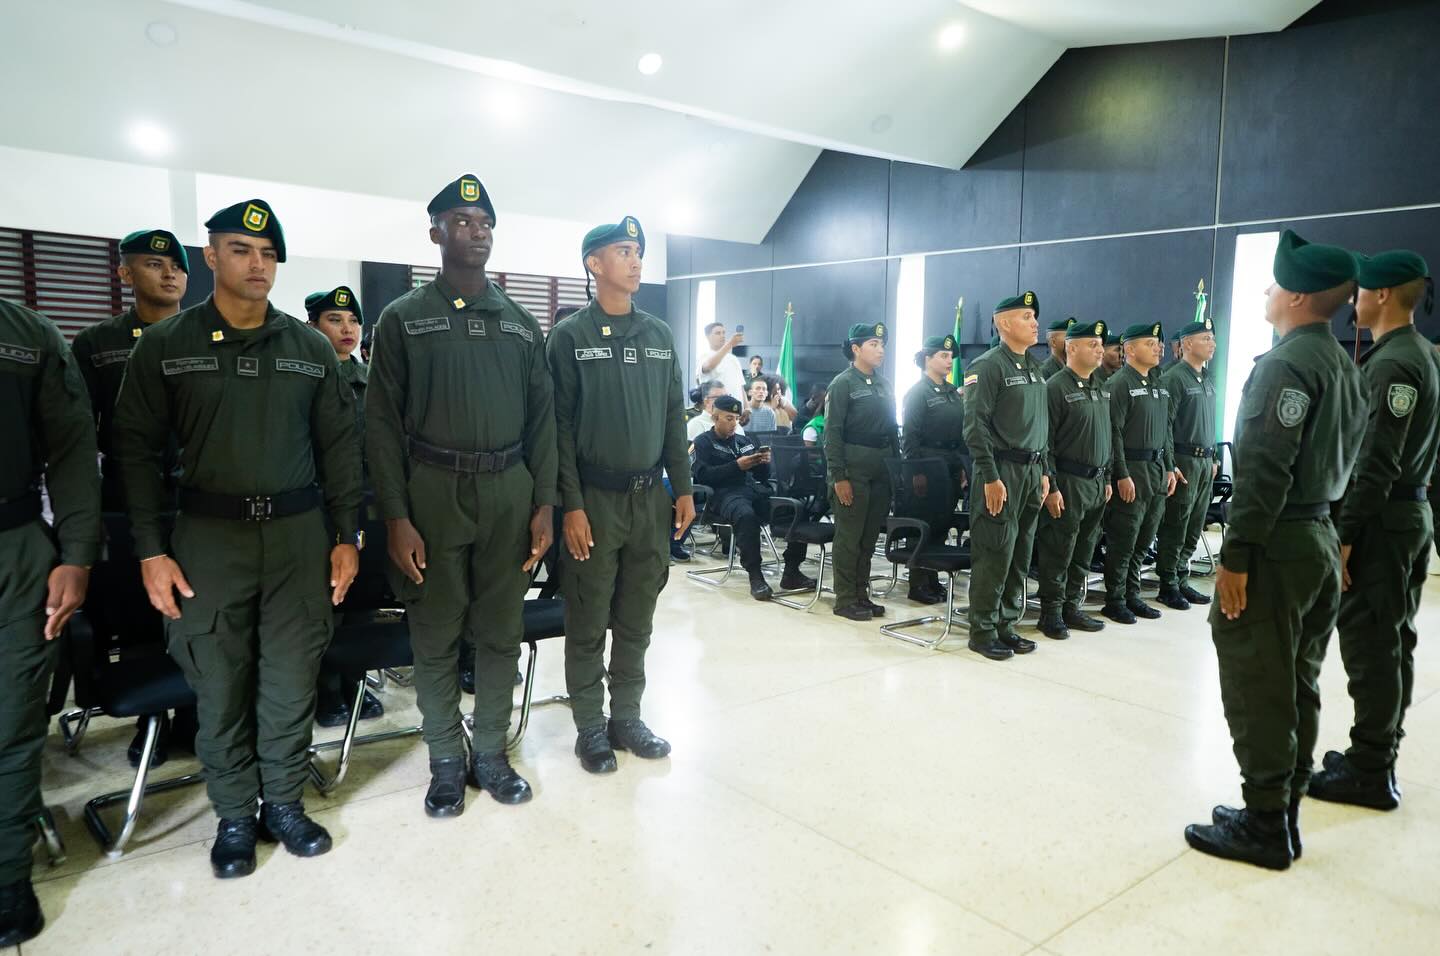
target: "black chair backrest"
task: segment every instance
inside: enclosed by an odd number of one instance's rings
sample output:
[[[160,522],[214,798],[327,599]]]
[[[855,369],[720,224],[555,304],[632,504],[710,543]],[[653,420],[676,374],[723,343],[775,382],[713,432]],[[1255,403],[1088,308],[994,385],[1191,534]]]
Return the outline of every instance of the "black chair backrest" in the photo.
[[[933,537],[929,544],[943,544],[945,535],[954,522],[955,517],[949,465],[941,458],[886,458],[886,464],[892,487],[891,512],[898,517],[914,518],[925,522],[930,526]]]
[[[111,651],[130,651],[152,647],[165,648],[164,618],[151,606],[142,579],[131,526],[127,516],[120,513],[104,513],[101,518],[106,540],[104,559],[92,569],[85,609],[92,631],[97,653],[107,654]]]
[[[772,477],[776,480],[779,495],[800,499],[804,501],[824,501],[827,496],[825,462],[823,449],[819,447],[809,447],[799,443],[786,442],[772,446]]]
[[[400,603],[394,594],[388,577],[391,563],[388,554],[388,536],[384,520],[372,518],[362,512],[362,529],[365,534],[365,546],[360,552],[359,571],[339,609],[349,612],[399,608]]]

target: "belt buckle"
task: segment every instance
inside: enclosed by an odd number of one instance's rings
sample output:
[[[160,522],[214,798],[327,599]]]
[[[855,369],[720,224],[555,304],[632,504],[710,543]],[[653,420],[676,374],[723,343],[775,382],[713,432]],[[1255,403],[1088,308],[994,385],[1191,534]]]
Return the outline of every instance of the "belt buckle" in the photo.
[[[268,520],[273,517],[273,499],[269,496],[244,497],[243,502],[244,511],[242,520],[259,521]]]
[[[630,494],[637,494],[646,490],[651,486],[651,476],[647,474],[641,474],[639,475],[634,475],[630,478],[629,491]]]

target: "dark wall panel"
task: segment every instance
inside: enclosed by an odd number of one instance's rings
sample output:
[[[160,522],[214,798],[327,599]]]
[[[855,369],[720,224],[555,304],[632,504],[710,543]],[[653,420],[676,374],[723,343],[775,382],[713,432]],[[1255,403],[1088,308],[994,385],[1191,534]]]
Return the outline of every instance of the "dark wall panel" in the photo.
[[[214,275],[206,264],[201,246],[186,246],[188,260],[191,265],[191,270],[188,275],[187,290],[180,304],[181,308],[185,309],[201,303],[214,292]],[[378,317],[378,310],[374,315]]]
[[[887,290],[886,261],[880,260],[796,269],[779,270],[773,273],[772,312],[782,315],[787,302],[793,303],[795,318],[793,326],[797,344],[831,346],[837,353],[851,323],[880,321],[887,317]]]
[[[633,298],[634,305],[637,309],[647,312],[659,318],[664,319],[668,310],[668,297],[666,285],[661,283],[642,283]]]
[[[403,264],[364,261],[361,265],[361,289],[359,293],[367,319],[367,332],[389,303],[410,291],[410,266]]]
[[[766,367],[773,368],[783,333],[783,303],[777,312],[773,307],[771,294],[773,272],[756,272],[717,277],[716,281],[716,317],[732,333],[744,325],[745,343],[735,351],[744,366],[749,355],[760,354],[766,357]],[[693,280],[698,283],[705,280]]]
[[[991,318],[994,305],[1002,299],[1018,293],[1017,281],[1020,253],[1018,248],[927,257],[925,279],[924,334],[930,336],[946,334],[953,329],[956,303],[962,295],[966,301],[961,344],[987,345],[993,330]]]
[[[885,255],[887,243],[889,163],[883,160],[828,151],[822,152],[770,232],[766,242],[774,246],[774,265],[836,261]]]
[[[682,357],[682,366],[686,371],[687,383],[694,372],[694,357],[697,347],[693,339],[693,312],[694,282],[690,280],[670,280],[666,286],[666,321],[671,329],[676,348]]]
[[[753,244],[696,238],[691,240],[689,269],[690,274],[698,274],[762,268],[768,268],[774,264],[773,248],[769,243]],[[671,268],[672,274],[683,274]]]
[[[1213,223],[1221,102],[1224,40],[1200,40],[1071,50],[1063,55],[1029,95],[1026,108],[1022,237],[1028,241]]]
[[[681,276],[691,274],[691,250],[695,239],[687,236],[667,234],[666,241],[666,254],[667,276]]]
[[[903,163],[892,164],[890,191],[890,255],[1019,241],[1020,233],[1021,188],[1025,130],[1025,108],[1023,104],[1006,119],[961,171]]]
[[[1440,102],[1440,72],[1432,67],[1440,31],[1440,3],[1387,0],[1329,0],[1288,30],[1275,34],[1235,38],[1231,41],[1221,205],[1222,220],[1230,222],[1407,205],[1440,199],[1440,133],[1436,120],[1436,104]]]

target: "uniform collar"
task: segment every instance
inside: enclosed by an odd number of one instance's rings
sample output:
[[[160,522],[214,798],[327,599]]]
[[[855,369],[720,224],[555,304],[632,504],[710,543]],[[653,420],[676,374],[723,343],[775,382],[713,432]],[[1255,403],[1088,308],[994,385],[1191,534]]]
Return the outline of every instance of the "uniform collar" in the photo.
[[[626,340],[641,326],[637,320],[637,313],[632,300],[630,311],[622,315],[612,315],[604,311],[597,299],[592,299],[585,311],[594,331],[603,339],[616,340]]]
[[[501,308],[501,300],[494,281],[487,277],[486,288],[479,296],[463,297],[445,279],[442,273],[437,275],[431,284],[448,308],[458,312],[468,309],[480,309],[494,311]]]
[[[853,372],[861,381],[868,385],[873,385],[880,377],[878,369],[874,372],[868,374],[860,372],[858,368],[852,362],[849,367],[849,371]]]
[[[1072,380],[1083,387],[1093,387],[1094,383],[1094,371],[1091,376],[1083,379],[1070,368],[1067,363],[1061,367],[1064,372],[1071,377]]]
[[[218,310],[212,293],[201,305],[202,326],[211,346],[222,346],[230,342],[254,342],[268,338],[280,331],[284,315],[267,301],[265,322],[259,327],[252,330],[237,330],[227,324]]]
[[[1372,342],[1371,346],[1361,354],[1359,361],[1363,362],[1387,344],[1402,338],[1407,333],[1419,333],[1413,323],[1412,323],[1391,330]]]

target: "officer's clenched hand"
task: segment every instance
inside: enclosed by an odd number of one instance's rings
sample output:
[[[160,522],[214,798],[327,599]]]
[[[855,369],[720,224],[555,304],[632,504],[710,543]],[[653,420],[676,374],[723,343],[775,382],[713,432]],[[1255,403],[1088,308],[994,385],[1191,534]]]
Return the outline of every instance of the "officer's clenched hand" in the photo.
[[[90,571],[87,567],[62,564],[54,568],[49,575],[46,608],[47,621],[43,631],[47,641],[59,636],[69,619],[85,599]]]
[[[1167,473],[1167,484],[1166,497],[1173,496],[1177,488],[1177,483],[1178,471],[1171,471]]]
[[[1044,500],[1045,507],[1052,517],[1056,519],[1060,518],[1064,510],[1064,502],[1062,493],[1057,490],[1050,493]]]
[[[1104,501],[1107,505],[1109,503],[1113,495],[1114,491],[1113,485],[1107,482],[1106,486],[1105,486]]]
[[[1042,475],[1040,480],[1039,493],[1039,500],[1043,503],[1045,499],[1049,496],[1051,490],[1050,479],[1048,475]]]
[[[553,538],[553,505],[544,505],[536,508],[529,525],[531,543],[529,559],[522,564],[522,570],[528,573],[541,561],[550,548]]]
[[[1000,478],[985,484],[984,489],[986,511],[992,516],[997,516],[1004,506],[1008,498],[1008,492],[1004,483]]]
[[[1126,503],[1132,503],[1136,497],[1136,490],[1134,482],[1132,478],[1127,477],[1119,479],[1116,483],[1121,500]]]
[[[426,567],[426,553],[424,540],[409,518],[386,519],[388,544],[387,549],[390,559],[405,576],[417,584],[423,584],[423,571]]]
[[[1246,609],[1246,592],[1248,581],[1248,573],[1231,572],[1222,565],[1217,572],[1216,583],[1216,592],[1219,596],[1221,610],[1227,619],[1234,620]]]
[[[355,544],[339,544],[332,548],[330,559],[331,570],[330,581],[332,588],[332,605],[337,606],[342,602],[358,572],[359,552]]]
[[[1342,591],[1348,591],[1352,583],[1350,573],[1348,567],[1348,561],[1353,550],[1353,545],[1342,544],[1340,550],[1342,578]]]
[[[836,497],[842,505],[848,507],[852,505],[854,500],[853,491],[853,487],[849,479],[839,480],[834,483],[834,489]]]
[[[693,495],[683,495],[676,498],[674,507],[675,519],[673,539],[678,541],[683,537],[690,525],[695,520],[696,512]]]
[[[177,563],[167,555],[161,555],[141,561],[142,580],[152,606],[168,619],[179,620],[182,615],[173,595],[177,589],[183,597],[192,599],[195,595]]]
[[[585,510],[573,510],[565,513],[563,520],[563,530],[566,547],[576,560],[587,560],[590,553],[589,549],[594,546],[591,528]],[[691,507],[693,515],[693,498]]]

